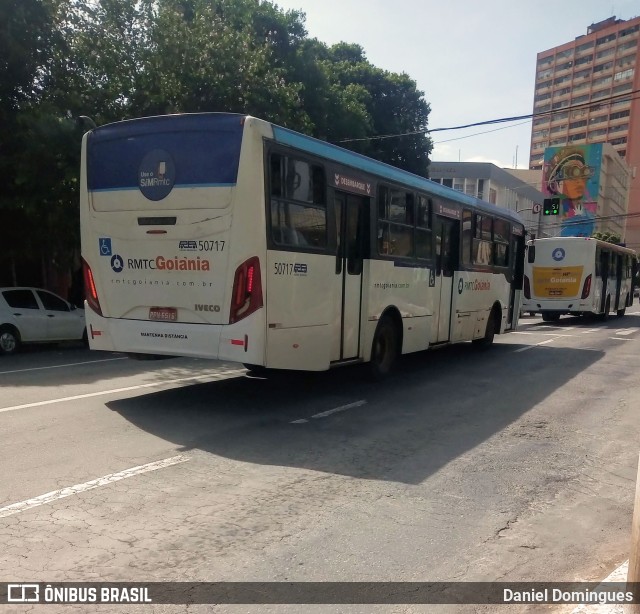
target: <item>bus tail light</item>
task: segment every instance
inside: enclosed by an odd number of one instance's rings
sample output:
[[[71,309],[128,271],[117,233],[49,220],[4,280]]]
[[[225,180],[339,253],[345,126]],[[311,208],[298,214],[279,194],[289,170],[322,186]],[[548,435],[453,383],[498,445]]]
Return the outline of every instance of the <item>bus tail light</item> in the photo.
[[[524,279],[524,296],[526,299],[530,299],[531,297],[530,284],[529,279],[525,274]]]
[[[582,299],[586,299],[589,295],[590,293],[592,276],[590,273],[585,280],[584,283],[581,297]]]
[[[85,292],[85,297],[89,306],[99,315],[102,316],[102,313],[93,274],[90,267],[84,259],[82,261]]]
[[[240,265],[235,272],[231,303],[231,308],[229,322],[231,324],[235,323],[254,312],[263,306],[260,266],[258,257],[252,257]]]

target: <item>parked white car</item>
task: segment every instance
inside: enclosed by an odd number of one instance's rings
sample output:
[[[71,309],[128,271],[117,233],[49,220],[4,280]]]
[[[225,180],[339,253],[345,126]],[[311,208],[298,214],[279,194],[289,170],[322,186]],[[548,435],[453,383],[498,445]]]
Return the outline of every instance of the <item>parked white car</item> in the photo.
[[[41,343],[80,340],[86,341],[87,337],[84,310],[77,308],[55,294],[43,289],[22,287],[0,289],[0,354],[10,354],[16,351],[22,343]]]

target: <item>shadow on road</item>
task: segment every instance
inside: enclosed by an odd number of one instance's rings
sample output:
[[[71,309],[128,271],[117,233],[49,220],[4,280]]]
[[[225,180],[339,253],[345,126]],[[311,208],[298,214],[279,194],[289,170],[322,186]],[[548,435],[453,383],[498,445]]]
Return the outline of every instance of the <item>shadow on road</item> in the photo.
[[[107,403],[108,407],[143,430],[189,450],[196,449],[230,459],[266,465],[289,466],[367,479],[390,480],[415,485],[460,455],[490,438],[603,357],[602,351],[551,348],[516,355],[513,350],[523,346],[497,343],[490,351],[479,354],[469,343],[404,357],[395,376],[378,385],[369,381],[365,367],[347,368],[319,374],[287,373],[265,379],[246,376],[168,390]],[[312,415],[364,400],[365,404],[318,419]],[[305,418],[305,423],[292,423]]]

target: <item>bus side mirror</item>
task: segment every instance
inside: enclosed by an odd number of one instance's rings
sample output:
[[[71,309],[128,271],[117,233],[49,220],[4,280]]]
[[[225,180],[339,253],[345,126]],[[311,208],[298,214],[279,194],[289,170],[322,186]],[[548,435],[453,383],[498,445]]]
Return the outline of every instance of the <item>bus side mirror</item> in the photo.
[[[533,245],[528,247],[528,263],[530,264],[535,262],[535,246]]]

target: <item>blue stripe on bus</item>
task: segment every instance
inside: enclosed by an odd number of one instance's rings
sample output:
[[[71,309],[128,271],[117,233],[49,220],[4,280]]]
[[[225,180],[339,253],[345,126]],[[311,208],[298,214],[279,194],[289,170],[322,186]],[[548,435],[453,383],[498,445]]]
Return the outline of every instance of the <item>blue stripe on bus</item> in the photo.
[[[238,184],[236,183],[212,183],[208,184],[194,184],[174,185],[172,189],[204,188],[211,188],[234,187]],[[98,193],[122,191],[136,191],[140,188],[136,187],[107,188],[88,190],[92,193]]]
[[[515,221],[522,223],[520,218],[507,209],[494,205],[414,174],[375,160],[332,144],[294,132],[288,129],[272,125],[276,142],[288,145],[320,157],[325,158],[380,177],[419,189],[425,190],[431,193],[457,202],[475,207],[482,207],[510,218]]]

